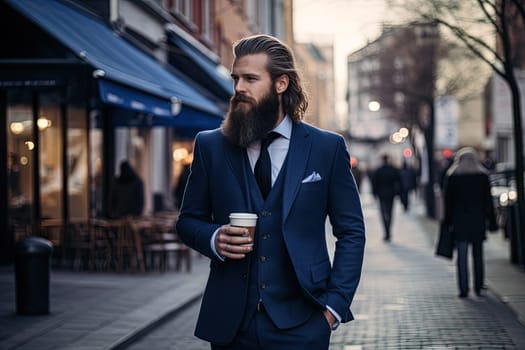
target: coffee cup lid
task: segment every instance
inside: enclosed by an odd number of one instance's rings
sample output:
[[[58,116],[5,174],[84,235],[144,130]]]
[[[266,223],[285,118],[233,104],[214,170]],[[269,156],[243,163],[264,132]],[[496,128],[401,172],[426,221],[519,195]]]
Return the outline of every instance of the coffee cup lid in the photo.
[[[258,218],[257,214],[253,213],[230,213],[229,218],[244,219],[256,219]]]

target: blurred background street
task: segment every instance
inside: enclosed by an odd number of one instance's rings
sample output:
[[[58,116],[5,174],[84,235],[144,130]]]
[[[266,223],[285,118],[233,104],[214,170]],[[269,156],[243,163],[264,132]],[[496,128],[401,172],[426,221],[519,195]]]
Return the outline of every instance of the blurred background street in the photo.
[[[352,307],[357,319],[334,332],[331,349],[525,349],[525,197],[524,178],[525,4],[522,0],[470,1],[404,0],[239,0],[0,0],[0,209],[0,349],[97,349],[150,348],[201,349],[204,344],[191,336],[208,268],[208,262],[183,244],[174,230],[193,155],[193,141],[198,132],[220,127],[232,97],[232,43],[250,34],[267,33],[280,39],[292,48],[310,99],[305,121],[344,136],[351,157],[352,171],[362,193],[368,237],[363,279]],[[472,146],[489,175],[499,230],[489,236],[485,245],[486,289],[483,297],[457,298],[455,261],[434,256],[439,224],[443,217],[443,181],[457,151]],[[369,182],[385,155],[409,176],[407,212],[396,198],[391,242],[384,242],[378,207]],[[22,272],[15,278],[15,265]]]

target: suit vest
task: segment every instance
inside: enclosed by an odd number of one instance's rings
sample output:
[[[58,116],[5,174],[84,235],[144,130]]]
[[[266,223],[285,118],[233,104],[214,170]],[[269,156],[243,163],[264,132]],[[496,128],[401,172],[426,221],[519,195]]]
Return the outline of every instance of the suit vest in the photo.
[[[254,249],[250,254],[249,282],[247,302],[241,328],[246,329],[257,308],[257,303],[261,301],[265,310],[272,321],[278,328],[282,329],[294,327],[306,321],[311,315],[316,306],[305,298],[302,293],[302,288],[299,284],[283,238],[282,226],[284,175],[287,161],[286,159],[277,178],[265,202],[260,192],[254,176],[249,177],[250,196],[252,204],[258,215],[258,219],[255,236]]]

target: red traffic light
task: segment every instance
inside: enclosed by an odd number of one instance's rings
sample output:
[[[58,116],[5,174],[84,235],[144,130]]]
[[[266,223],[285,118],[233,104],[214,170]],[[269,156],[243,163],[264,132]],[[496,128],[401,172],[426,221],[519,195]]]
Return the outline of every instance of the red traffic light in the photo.
[[[452,150],[447,148],[442,151],[442,154],[444,158],[451,158],[453,156],[453,152]]]

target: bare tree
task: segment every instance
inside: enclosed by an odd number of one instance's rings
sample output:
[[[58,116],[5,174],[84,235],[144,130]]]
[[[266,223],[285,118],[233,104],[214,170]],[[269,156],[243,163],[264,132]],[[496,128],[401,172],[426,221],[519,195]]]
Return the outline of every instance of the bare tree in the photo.
[[[461,43],[486,64],[508,84],[512,100],[513,130],[515,154],[515,173],[518,201],[518,231],[525,235],[525,202],[523,154],[523,137],[521,100],[519,87],[514,68],[522,68],[525,63],[524,51],[525,31],[525,0],[414,0],[390,0],[390,5],[401,7],[425,21],[434,21],[447,30]]]

